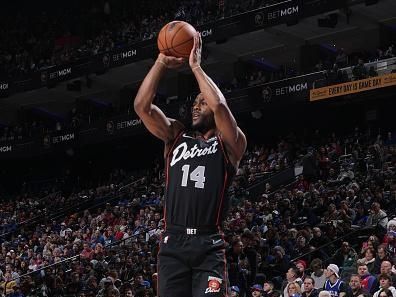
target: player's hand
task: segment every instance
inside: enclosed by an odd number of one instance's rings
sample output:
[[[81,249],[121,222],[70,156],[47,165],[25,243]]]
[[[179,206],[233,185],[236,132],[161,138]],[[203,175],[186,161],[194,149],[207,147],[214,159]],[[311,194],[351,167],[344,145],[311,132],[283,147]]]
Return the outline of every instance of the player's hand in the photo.
[[[194,45],[191,51],[189,59],[189,63],[192,70],[196,69],[196,68],[200,67],[201,63],[202,43],[201,35],[198,31],[196,35],[194,38]]]
[[[171,56],[167,56],[161,53],[158,56],[157,60],[156,62],[161,64],[167,68],[171,69],[175,69],[180,67],[184,64],[186,60],[183,58],[178,58]]]

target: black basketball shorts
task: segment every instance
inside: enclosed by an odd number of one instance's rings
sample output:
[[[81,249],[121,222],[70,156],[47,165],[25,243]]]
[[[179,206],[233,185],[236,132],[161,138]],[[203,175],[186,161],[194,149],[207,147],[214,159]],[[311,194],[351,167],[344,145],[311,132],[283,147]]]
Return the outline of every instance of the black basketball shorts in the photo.
[[[197,229],[186,229],[186,233],[173,233],[167,230],[162,236],[158,257],[158,297],[224,297],[229,296],[227,287],[228,283],[227,270],[225,255],[225,244],[222,234],[217,234],[206,235],[198,234]]]

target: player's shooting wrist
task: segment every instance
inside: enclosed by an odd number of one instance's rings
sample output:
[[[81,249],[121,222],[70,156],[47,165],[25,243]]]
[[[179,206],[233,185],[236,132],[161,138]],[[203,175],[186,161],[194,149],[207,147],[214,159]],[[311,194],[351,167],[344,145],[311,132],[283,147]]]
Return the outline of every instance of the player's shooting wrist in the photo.
[[[190,70],[194,71],[201,68],[201,66],[199,65],[197,65],[190,68],[192,69]]]
[[[163,66],[161,67],[168,68],[167,64],[162,60],[161,59],[157,59],[155,63],[159,63],[158,64]]]

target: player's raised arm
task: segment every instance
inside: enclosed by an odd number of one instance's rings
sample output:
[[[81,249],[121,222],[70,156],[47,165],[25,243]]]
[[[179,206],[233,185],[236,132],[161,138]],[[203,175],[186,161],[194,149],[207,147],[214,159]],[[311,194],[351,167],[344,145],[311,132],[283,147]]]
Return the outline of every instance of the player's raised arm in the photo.
[[[179,68],[184,62],[183,58],[178,58],[162,55],[164,54],[159,54],[158,58],[143,81],[141,85],[134,101],[134,108],[137,114],[142,120],[147,129],[154,135],[162,140],[166,143],[168,143],[174,139],[183,127],[183,125],[178,121],[166,117],[164,113],[153,102],[159,83],[167,68]]]
[[[210,109],[214,112],[216,127],[219,131],[224,142],[231,161],[237,167],[246,149],[246,137],[237,125],[236,121],[227,104],[224,96],[217,86],[201,67],[201,59],[202,41],[199,33],[196,34],[194,41],[194,45],[189,58],[189,64],[197,80],[201,92]]]

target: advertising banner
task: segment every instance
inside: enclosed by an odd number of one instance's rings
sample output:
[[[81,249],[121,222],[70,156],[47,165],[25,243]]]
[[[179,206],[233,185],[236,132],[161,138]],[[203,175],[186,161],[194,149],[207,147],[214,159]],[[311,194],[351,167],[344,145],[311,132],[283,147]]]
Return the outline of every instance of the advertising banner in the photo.
[[[315,101],[330,98],[351,94],[382,88],[396,85],[396,73],[391,73],[380,76],[359,80],[338,84],[310,90],[310,101]]]
[[[317,72],[306,75],[291,78],[278,81],[271,82],[261,85],[256,86],[248,90],[249,96],[259,98],[261,104],[276,103],[286,103],[284,102],[292,103],[308,101],[309,97],[309,93],[313,86],[316,80],[324,78],[324,72]]]

